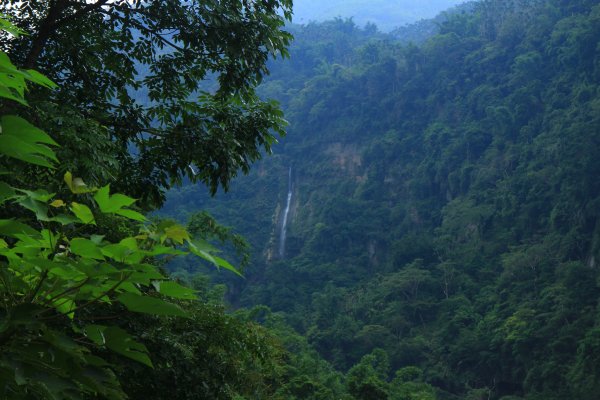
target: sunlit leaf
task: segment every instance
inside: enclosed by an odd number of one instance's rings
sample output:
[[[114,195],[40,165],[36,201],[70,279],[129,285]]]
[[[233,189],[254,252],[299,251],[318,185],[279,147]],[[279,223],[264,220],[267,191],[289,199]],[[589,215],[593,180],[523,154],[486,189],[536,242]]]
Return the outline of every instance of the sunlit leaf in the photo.
[[[57,208],[66,206],[66,204],[63,200],[57,199],[50,203],[50,206]]]
[[[126,209],[122,209],[115,211],[116,212],[114,213],[125,217],[129,219],[141,222],[147,221],[146,220],[145,216],[138,212],[132,210]]]
[[[94,216],[91,210],[85,205],[73,202],[70,208],[71,210],[79,220],[85,224],[89,224],[94,223]]]
[[[27,33],[26,32],[17,27],[13,24],[7,20],[1,17],[0,18],[0,29],[5,31],[18,38],[20,35],[24,35]]]
[[[115,194],[111,196],[109,193],[110,189],[109,184],[99,189],[94,196],[94,198],[103,213],[112,213],[129,206],[135,203],[136,200],[127,196],[120,194]]]
[[[56,154],[46,145],[58,145],[51,137],[22,118],[17,116],[12,116],[8,115],[0,118],[1,133],[0,134],[0,154],[27,162],[52,168],[53,164],[52,161],[57,162]]]
[[[188,244],[189,250],[195,255],[211,263],[215,266],[219,268],[224,268],[232,272],[233,272],[239,276],[244,276],[238,270],[225,260],[214,255],[203,249],[209,249],[213,246],[206,246],[205,242],[200,241],[194,242],[190,241]]]
[[[66,172],[64,176],[64,180],[67,185],[73,194],[81,194],[90,193],[96,191],[96,188],[91,188],[86,185],[81,178],[73,177],[72,172]]]

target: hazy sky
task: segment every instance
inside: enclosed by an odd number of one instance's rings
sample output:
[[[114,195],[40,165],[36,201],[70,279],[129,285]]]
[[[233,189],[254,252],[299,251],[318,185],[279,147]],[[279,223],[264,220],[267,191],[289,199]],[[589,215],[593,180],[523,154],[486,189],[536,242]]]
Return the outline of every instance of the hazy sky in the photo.
[[[425,18],[430,18],[453,6],[464,2],[466,0],[294,0],[294,22],[302,24],[312,21],[321,21],[338,17],[352,17],[358,25],[363,25],[367,22],[375,22],[381,30],[387,31],[399,26]]]

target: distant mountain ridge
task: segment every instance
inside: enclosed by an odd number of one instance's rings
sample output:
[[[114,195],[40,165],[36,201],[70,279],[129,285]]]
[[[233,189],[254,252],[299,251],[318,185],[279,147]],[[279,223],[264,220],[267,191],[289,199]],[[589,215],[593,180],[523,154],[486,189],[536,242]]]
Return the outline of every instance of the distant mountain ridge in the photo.
[[[424,42],[429,38],[439,33],[442,25],[448,21],[448,19],[457,14],[464,14],[473,12],[477,1],[469,1],[460,4],[441,12],[432,18],[422,19],[416,22],[410,23],[396,28],[390,32],[390,35],[402,43],[409,43],[420,44]]]
[[[464,0],[434,0],[426,1],[404,0],[332,0],[325,2],[318,0],[295,0],[294,5],[294,23],[303,24],[313,21],[319,22],[337,17],[352,18],[359,26],[363,26],[367,23],[375,23],[381,31],[387,32],[404,25],[414,23],[422,19],[434,18],[440,12],[464,2]]]

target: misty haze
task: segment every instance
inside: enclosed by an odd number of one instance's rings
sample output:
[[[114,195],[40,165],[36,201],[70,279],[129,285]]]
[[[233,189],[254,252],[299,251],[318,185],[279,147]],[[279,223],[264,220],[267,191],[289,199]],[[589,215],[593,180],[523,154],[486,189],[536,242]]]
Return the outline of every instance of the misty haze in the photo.
[[[319,0],[295,0],[293,23],[304,24],[313,21],[320,22],[338,17],[345,18],[352,18],[359,26],[363,26],[367,23],[374,23],[383,31],[389,31],[406,24],[416,22],[422,19],[433,18],[439,13],[464,2],[464,0],[331,0],[327,1]]]

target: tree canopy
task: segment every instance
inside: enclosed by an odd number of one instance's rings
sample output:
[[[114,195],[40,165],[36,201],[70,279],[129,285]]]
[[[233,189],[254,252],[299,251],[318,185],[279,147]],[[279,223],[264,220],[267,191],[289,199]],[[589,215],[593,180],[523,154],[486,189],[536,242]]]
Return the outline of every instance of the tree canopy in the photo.
[[[162,2],[3,2],[0,6],[20,27],[0,17],[0,34],[4,40],[0,57],[0,397],[15,399],[70,399],[93,398],[125,399],[137,386],[122,387],[114,371],[127,358],[147,369],[154,366],[148,348],[129,333],[142,325],[139,335],[157,323],[159,332],[173,332],[178,350],[186,347],[182,363],[199,361],[188,355],[201,347],[207,360],[225,360],[221,369],[209,370],[199,363],[195,374],[204,378],[204,389],[214,397],[228,399],[246,391],[271,391],[262,378],[278,364],[278,350],[268,335],[254,324],[226,316],[221,308],[198,304],[196,291],[168,278],[158,267],[163,258],[192,254],[217,267],[240,273],[230,264],[216,255],[217,250],[203,240],[194,240],[182,225],[166,220],[151,222],[138,210],[159,205],[161,190],[182,178],[184,171],[201,169],[190,176],[204,181],[215,191],[240,169],[245,170],[275,139],[269,129],[281,130],[283,120],[275,104],[259,102],[252,89],[266,71],[265,64],[268,54],[283,53],[290,35],[278,30],[282,23],[279,3],[244,4],[216,2],[201,15],[196,3]],[[212,93],[199,93],[199,82],[209,73],[216,74],[220,87]],[[156,350],[157,379],[169,370],[170,359]],[[151,153],[165,161],[146,172],[138,170]],[[220,26],[207,32],[199,30],[202,19]],[[141,197],[141,204],[131,197],[114,191],[115,186]],[[142,86],[147,92],[147,102],[133,98]],[[184,321],[194,315],[204,323],[186,326]],[[180,169],[159,170],[169,163],[182,165]],[[249,48],[238,48],[241,38],[227,35],[241,35]],[[185,154],[163,146],[176,143]],[[156,320],[145,320],[134,313],[152,315]],[[203,335],[216,333],[216,340],[206,340]],[[134,29],[127,23],[135,14]],[[193,391],[191,383],[181,393]],[[222,229],[217,232],[225,238],[228,232]],[[185,111],[175,116],[174,108]],[[171,47],[166,50],[156,40]],[[219,21],[213,21],[209,9]]]
[[[36,92],[29,101],[32,105],[57,118],[47,118],[39,122],[64,146],[65,159],[91,148],[111,148],[100,162],[105,170],[100,177],[112,177],[116,189],[140,199],[143,207],[152,207],[162,204],[163,190],[185,178],[206,183],[214,194],[220,185],[226,190],[230,179],[240,171],[248,172],[251,163],[270,150],[278,134],[282,135],[285,122],[275,102],[259,100],[253,89],[267,72],[266,63],[270,56],[284,55],[292,36],[283,30],[284,21],[291,18],[291,0],[256,1],[103,0],[91,1],[48,0],[25,1],[7,0],[0,3],[0,12],[10,18],[15,25],[30,35],[5,40],[3,46],[15,64],[26,69],[36,68],[63,88],[50,94]],[[60,129],[64,123],[74,123],[74,119],[93,120],[101,134],[79,140]],[[40,113],[24,110],[24,114]]]

